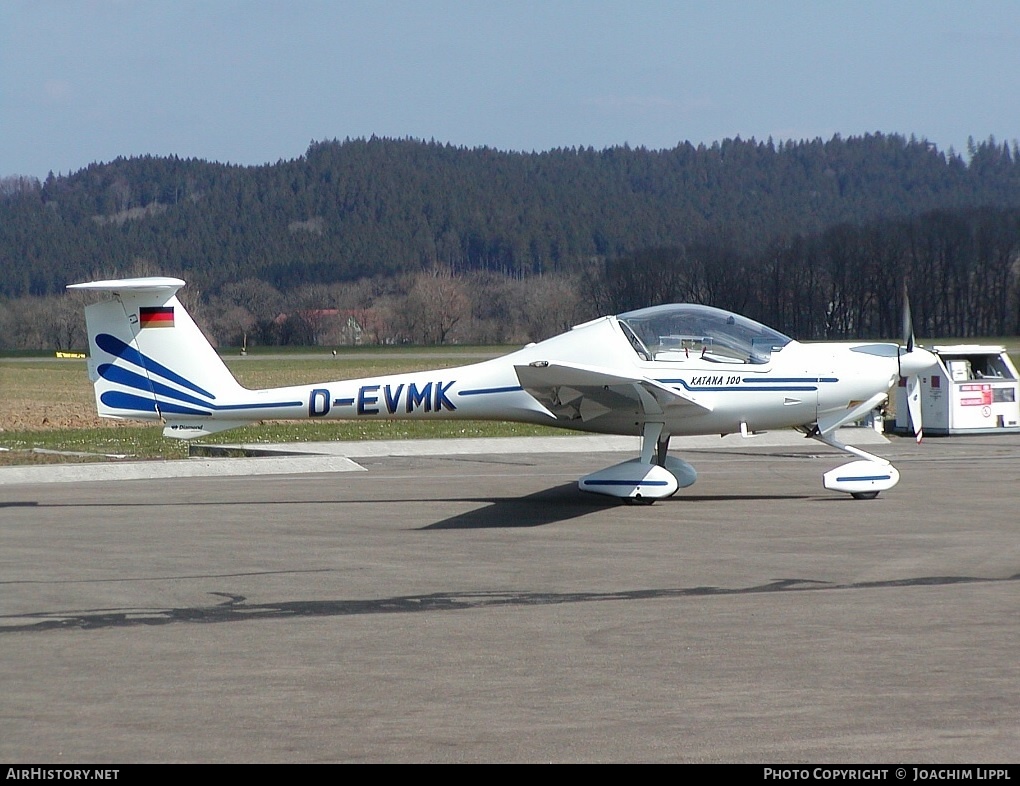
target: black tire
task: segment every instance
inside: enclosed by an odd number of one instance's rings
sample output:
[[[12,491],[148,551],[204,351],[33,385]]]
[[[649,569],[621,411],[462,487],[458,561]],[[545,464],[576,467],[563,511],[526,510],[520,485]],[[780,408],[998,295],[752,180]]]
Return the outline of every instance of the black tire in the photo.
[[[861,492],[851,493],[852,499],[863,500],[870,500],[875,499],[879,495],[879,491],[868,491],[866,492]]]

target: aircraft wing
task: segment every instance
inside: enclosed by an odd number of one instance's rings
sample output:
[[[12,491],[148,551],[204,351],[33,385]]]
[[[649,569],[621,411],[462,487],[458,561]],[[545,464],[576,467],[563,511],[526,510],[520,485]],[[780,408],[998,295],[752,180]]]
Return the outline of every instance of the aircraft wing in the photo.
[[[668,407],[685,407],[704,412],[711,411],[711,407],[698,402],[688,394],[667,387],[651,379],[618,374],[604,368],[562,363],[550,362],[546,364],[514,366],[523,389],[549,410],[559,420],[589,422],[609,413],[625,409],[640,411],[647,415],[661,415]]]

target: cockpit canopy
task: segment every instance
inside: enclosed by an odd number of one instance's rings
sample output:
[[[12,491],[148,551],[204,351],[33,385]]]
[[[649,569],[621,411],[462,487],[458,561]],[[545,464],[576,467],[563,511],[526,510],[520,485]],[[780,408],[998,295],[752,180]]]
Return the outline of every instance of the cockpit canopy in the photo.
[[[680,361],[699,358],[713,362],[737,364],[763,364],[768,362],[772,354],[791,342],[791,338],[748,318],[726,311],[708,306],[692,304],[669,304],[642,309],[617,315],[618,321],[637,353],[645,360]]]

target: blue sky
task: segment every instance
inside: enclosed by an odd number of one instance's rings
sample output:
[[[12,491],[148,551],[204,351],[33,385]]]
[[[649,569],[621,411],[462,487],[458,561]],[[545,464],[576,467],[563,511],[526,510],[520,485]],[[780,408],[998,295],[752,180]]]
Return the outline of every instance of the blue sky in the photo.
[[[302,156],[311,140],[377,136],[433,139],[458,145],[529,151],[568,146],[669,148],[685,140],[708,143],[728,137],[798,139],[874,132],[912,134],[964,153],[968,137],[1013,142],[1020,134],[1020,3],[1013,0],[794,1],[532,0],[332,0],[3,0],[0,4],[0,175],[66,173],[119,156],[172,155],[254,165]]]

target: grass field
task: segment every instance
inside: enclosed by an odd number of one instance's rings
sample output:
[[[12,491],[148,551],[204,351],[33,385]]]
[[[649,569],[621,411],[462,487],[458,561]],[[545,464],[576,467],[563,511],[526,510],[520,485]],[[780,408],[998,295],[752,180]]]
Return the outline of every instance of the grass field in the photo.
[[[158,424],[102,419],[96,416],[92,387],[88,380],[85,361],[23,356],[0,358],[0,449],[0,464],[13,464],[103,460],[111,455],[155,459],[186,458],[189,442],[164,438]],[[374,349],[341,353],[336,359],[324,352],[240,356],[236,353],[223,359],[244,387],[259,388],[357,378],[431,368],[447,368],[502,354],[512,348]],[[201,439],[206,444],[491,436],[512,436],[570,433],[554,429],[503,422],[447,421],[281,421],[260,423]]]

